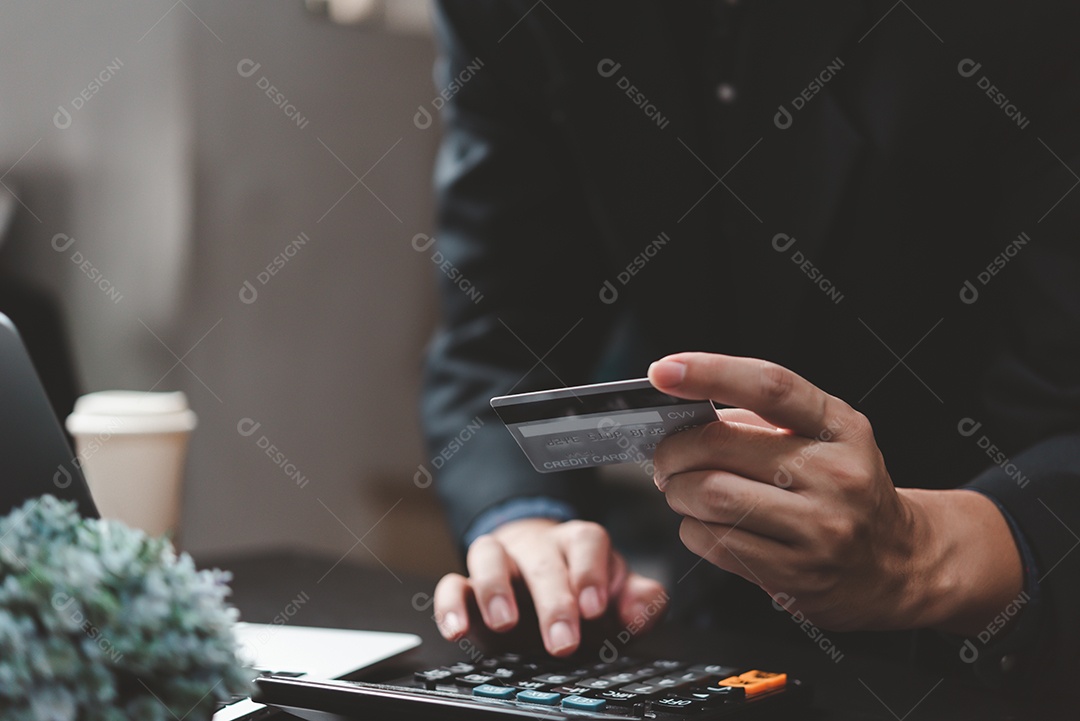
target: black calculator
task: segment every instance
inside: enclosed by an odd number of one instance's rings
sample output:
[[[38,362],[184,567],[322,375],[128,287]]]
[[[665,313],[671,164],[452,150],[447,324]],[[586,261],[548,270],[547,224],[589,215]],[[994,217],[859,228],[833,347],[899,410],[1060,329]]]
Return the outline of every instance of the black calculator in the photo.
[[[610,662],[588,663],[502,654],[475,661],[419,670],[409,677],[386,683],[334,680],[323,681],[276,675],[256,679],[260,692],[254,700],[290,711],[305,718],[390,718],[456,720],[506,717],[530,717],[536,719],[652,719],[659,721],[747,718],[807,705],[811,691],[805,684],[783,672],[718,664],[621,657]]]

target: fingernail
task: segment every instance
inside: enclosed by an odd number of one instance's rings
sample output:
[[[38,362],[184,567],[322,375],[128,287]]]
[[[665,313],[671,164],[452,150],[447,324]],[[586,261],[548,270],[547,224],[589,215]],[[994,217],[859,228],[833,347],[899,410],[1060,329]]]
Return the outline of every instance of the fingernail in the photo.
[[[654,475],[654,484],[658,490],[662,492],[665,490],[667,483],[667,479],[659,475]]]
[[[488,608],[489,616],[494,628],[499,629],[507,626],[511,624],[513,620],[510,607],[505,597],[501,596],[495,596],[491,601]]]
[[[677,386],[684,380],[687,370],[686,364],[680,361],[664,359],[651,364],[649,370],[649,376],[656,384],[664,386]]]
[[[564,650],[575,645],[577,641],[576,635],[570,625],[564,621],[557,621],[550,627],[549,634],[549,639],[551,646],[551,651],[556,652]]]
[[[579,598],[579,604],[583,615],[589,618],[594,618],[603,613],[604,607],[598,588],[593,586],[589,586],[582,591]]]
[[[445,638],[451,639],[457,635],[461,629],[460,620],[458,616],[455,612],[449,612],[444,615],[442,624],[440,630]]]

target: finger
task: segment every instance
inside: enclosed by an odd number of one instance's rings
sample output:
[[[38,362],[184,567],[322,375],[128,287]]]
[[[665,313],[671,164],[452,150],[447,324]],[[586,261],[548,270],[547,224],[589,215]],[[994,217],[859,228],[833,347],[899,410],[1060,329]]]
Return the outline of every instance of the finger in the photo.
[[[724,470],[765,483],[773,483],[782,488],[790,487],[794,478],[780,470],[804,465],[808,459],[823,449],[821,442],[783,431],[769,430],[759,426],[736,424],[718,421],[676,433],[664,439],[655,450],[653,461],[655,483],[663,491],[669,477],[677,473],[698,470]]]
[[[516,625],[519,616],[512,587],[512,579],[516,569],[514,564],[499,541],[489,535],[481,535],[468,548],[466,563],[469,573],[469,579],[485,624],[493,630],[501,632],[509,629]]]
[[[519,555],[516,561],[520,572],[532,597],[545,647],[554,656],[567,656],[576,649],[580,641],[580,623],[578,605],[570,585],[569,572],[561,550],[554,543],[536,544]]]
[[[763,588],[771,587],[768,581],[774,575],[773,568],[783,569],[786,564],[794,566],[793,552],[791,548],[777,541],[763,537],[737,527],[705,523],[695,518],[683,518],[680,528],[680,538],[687,549],[721,569],[737,574]]]
[[[727,423],[737,423],[765,428],[771,430],[776,430],[776,426],[763,419],[758,415],[752,411],[740,408],[725,408],[717,410],[718,418]]]
[[[636,573],[629,573],[623,590],[618,599],[618,610],[620,621],[625,627],[634,629],[634,635],[651,629],[661,618],[668,605],[669,597],[664,586],[655,580]]]
[[[468,630],[468,611],[467,600],[472,591],[467,579],[459,574],[452,573],[444,576],[437,585],[433,595],[434,617],[437,627],[444,638],[451,641],[455,641],[463,637]]]
[[[585,521],[570,521],[559,525],[557,534],[563,554],[566,559],[571,587],[577,599],[581,615],[587,619],[595,619],[603,614],[608,604],[609,561],[611,554],[611,542],[607,531],[598,524]]]
[[[628,571],[627,563],[620,553],[614,552],[610,555],[609,568],[609,581],[608,598],[613,599],[618,598],[621,594],[626,582]]]
[[[791,430],[805,437],[817,437],[827,430],[832,435],[839,435],[854,422],[856,412],[844,402],[826,393],[795,373],[781,366],[759,359],[703,353],[681,353],[664,357],[649,367],[649,378],[655,387],[668,394],[691,399],[711,399],[723,404],[751,410],[773,425]]]
[[[677,513],[709,523],[736,527],[783,542],[794,542],[805,538],[804,525],[809,509],[809,501],[798,494],[725,471],[710,470],[679,473],[669,478],[664,493],[669,506]]]

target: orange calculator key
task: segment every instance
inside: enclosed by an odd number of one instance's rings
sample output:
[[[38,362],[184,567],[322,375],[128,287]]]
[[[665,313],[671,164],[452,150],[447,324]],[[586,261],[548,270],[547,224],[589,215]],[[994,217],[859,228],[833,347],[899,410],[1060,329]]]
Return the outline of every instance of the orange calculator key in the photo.
[[[743,688],[747,697],[753,696],[768,691],[783,688],[786,684],[787,677],[785,673],[776,673],[752,670],[744,673],[721,680],[718,685]]]

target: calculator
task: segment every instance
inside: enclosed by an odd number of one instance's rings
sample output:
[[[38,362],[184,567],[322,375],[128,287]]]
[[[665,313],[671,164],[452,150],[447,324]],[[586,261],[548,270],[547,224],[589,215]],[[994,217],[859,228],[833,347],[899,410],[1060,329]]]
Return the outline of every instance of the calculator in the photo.
[[[807,706],[812,692],[806,684],[782,671],[709,663],[696,663],[667,659],[642,659],[621,657],[610,662],[583,664],[579,661],[529,657],[512,653],[416,671],[411,676],[387,683],[299,678],[280,675],[263,676],[256,680],[260,692],[254,699],[309,719],[374,718],[438,719],[444,721],[530,717],[536,719],[647,719],[659,721],[754,718],[777,711]]]

